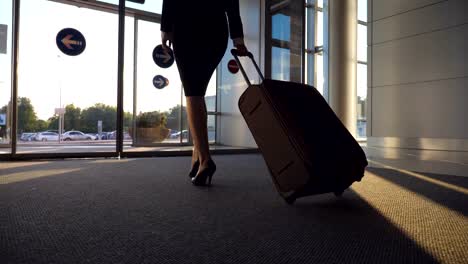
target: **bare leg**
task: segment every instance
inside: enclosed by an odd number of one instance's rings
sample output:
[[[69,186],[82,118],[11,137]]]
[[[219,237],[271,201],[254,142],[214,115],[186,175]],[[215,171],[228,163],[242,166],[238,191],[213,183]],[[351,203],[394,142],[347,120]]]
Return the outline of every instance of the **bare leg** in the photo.
[[[197,157],[199,159],[200,163],[199,171],[207,167],[208,162],[211,158],[210,156],[209,149],[207,127],[207,113],[206,108],[205,101],[203,96],[186,96],[187,106],[187,112],[190,130],[193,137],[194,147],[194,154],[192,157],[192,162],[195,162]]]

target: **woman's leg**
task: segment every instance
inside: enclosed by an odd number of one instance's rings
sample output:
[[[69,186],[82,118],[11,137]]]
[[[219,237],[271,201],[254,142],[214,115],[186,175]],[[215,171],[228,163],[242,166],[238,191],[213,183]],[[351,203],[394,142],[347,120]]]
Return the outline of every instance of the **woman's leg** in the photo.
[[[210,156],[209,149],[207,127],[207,112],[204,97],[202,96],[186,96],[187,106],[187,113],[190,130],[191,134],[193,138],[194,148],[194,154],[192,157],[192,161],[196,160],[194,156],[200,161],[199,171],[207,167],[208,162],[211,158]]]

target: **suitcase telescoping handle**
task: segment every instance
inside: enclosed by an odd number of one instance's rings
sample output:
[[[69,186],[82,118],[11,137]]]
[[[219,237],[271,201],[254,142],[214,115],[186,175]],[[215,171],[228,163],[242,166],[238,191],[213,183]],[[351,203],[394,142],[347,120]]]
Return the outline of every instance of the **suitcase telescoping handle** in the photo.
[[[239,55],[237,50],[235,49],[231,49],[231,52],[235,59],[241,71],[244,78],[249,86],[251,86],[251,83],[241,63],[239,59]],[[248,52],[246,56],[248,56],[252,61],[256,69],[262,80],[263,81],[265,79],[261,71],[261,70],[256,62],[252,53],[250,52]]]

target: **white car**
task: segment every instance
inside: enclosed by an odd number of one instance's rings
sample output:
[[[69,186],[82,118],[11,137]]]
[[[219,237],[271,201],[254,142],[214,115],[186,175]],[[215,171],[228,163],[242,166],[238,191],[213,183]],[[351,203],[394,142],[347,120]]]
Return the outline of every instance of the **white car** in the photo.
[[[30,137],[34,137],[36,133],[22,133],[20,137],[20,141],[29,141],[34,140]]]
[[[67,141],[86,140],[94,140],[94,137],[90,135],[87,135],[80,131],[68,131],[62,134],[62,140]]]
[[[58,141],[59,139],[59,134],[54,132],[40,132],[35,135],[35,140],[38,141]]]
[[[187,139],[188,137],[188,130],[184,130],[180,131],[170,134],[169,138],[173,139],[177,139],[180,138],[181,134],[183,139]]]

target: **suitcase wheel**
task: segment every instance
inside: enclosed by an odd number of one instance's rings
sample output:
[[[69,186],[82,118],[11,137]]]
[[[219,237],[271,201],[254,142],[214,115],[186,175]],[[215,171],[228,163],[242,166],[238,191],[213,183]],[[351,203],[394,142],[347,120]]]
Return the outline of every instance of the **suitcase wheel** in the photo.
[[[295,202],[296,198],[294,197],[292,196],[294,195],[291,195],[287,197],[286,196],[285,200],[287,204],[291,205]]]
[[[345,190],[340,190],[342,191],[334,191],[335,196],[337,197],[341,197],[344,191]]]

